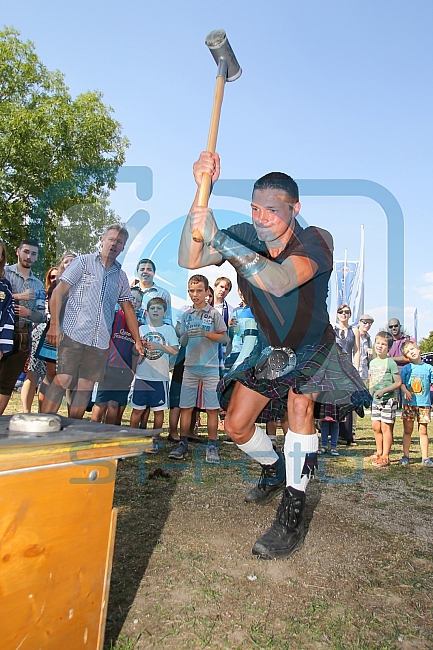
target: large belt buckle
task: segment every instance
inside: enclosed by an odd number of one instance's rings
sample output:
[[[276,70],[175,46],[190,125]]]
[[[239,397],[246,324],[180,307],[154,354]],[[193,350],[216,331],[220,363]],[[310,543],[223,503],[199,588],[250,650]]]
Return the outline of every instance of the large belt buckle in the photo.
[[[296,354],[293,349],[285,347],[277,347],[269,346],[262,351],[262,352],[255,368],[255,375],[256,379],[268,379],[272,380],[287,375],[295,369],[296,365]]]

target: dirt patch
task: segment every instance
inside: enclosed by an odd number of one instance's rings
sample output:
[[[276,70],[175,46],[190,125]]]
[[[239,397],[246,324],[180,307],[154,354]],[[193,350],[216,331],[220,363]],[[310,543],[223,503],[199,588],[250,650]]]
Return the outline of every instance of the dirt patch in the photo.
[[[329,648],[349,650],[433,648],[431,595],[433,586],[432,521],[433,471],[414,465],[404,469],[397,464],[400,445],[397,428],[394,462],[387,470],[375,470],[361,459],[372,452],[373,440],[365,422],[363,439],[350,456],[326,461],[326,480],[310,482],[307,495],[308,531],[304,548],[288,560],[265,562],[251,556],[252,543],[272,522],[277,502],[259,508],[242,501],[248,485],[240,452],[235,447],[222,445],[223,467],[197,467],[198,452],[181,472],[168,466],[167,450],[146,461],[146,472],[160,467],[171,476],[137,483],[137,460],[122,461],[119,468],[115,500],[120,509],[105,647],[120,650],[220,648],[234,649],[271,648],[295,650]],[[257,472],[251,463],[248,473]]]

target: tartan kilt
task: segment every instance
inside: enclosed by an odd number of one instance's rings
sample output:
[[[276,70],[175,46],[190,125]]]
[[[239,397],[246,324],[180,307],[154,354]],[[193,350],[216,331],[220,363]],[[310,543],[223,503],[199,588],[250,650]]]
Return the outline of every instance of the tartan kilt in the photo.
[[[314,417],[318,419],[329,417],[337,421],[343,421],[351,411],[355,411],[363,418],[364,408],[370,406],[372,399],[357,371],[346,355],[339,352],[336,342],[327,344],[307,345],[296,351],[297,363],[293,371],[282,377],[272,380],[255,378],[255,366],[261,353],[261,346],[256,345],[250,357],[233,370],[229,371],[218,383],[218,395],[221,407],[226,411],[236,381],[269,398],[269,402],[257,418],[257,422],[275,421],[284,416],[287,410],[287,400],[289,389],[292,388],[295,393],[307,395],[313,393],[317,393],[315,400]]]

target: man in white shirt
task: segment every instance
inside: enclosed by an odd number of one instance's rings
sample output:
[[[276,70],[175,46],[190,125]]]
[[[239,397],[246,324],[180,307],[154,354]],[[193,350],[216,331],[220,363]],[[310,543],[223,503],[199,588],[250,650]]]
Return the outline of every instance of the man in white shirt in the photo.
[[[232,283],[230,279],[226,277],[220,277],[215,280],[214,287],[214,302],[213,307],[220,313],[224,320],[227,329],[233,313],[233,307],[227,303],[226,298],[232,288]],[[227,355],[227,345],[219,345],[219,354],[220,376],[224,375],[224,361]]]
[[[139,286],[142,293],[142,309],[143,313],[146,311],[148,302],[153,298],[158,297],[162,298],[167,304],[167,310],[164,316],[163,324],[172,325],[171,296],[167,290],[159,286],[154,283],[154,278],[156,271],[156,267],[153,261],[147,258],[139,260],[136,270],[136,276],[139,280]],[[148,318],[145,322],[149,323]]]

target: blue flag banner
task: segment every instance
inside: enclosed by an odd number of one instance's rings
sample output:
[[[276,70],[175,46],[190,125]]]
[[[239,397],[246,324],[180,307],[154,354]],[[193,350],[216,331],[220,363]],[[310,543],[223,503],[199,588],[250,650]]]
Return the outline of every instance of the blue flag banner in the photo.
[[[337,308],[343,304],[349,304],[351,294],[358,266],[358,262],[348,261],[336,261],[334,265],[337,289]]]

